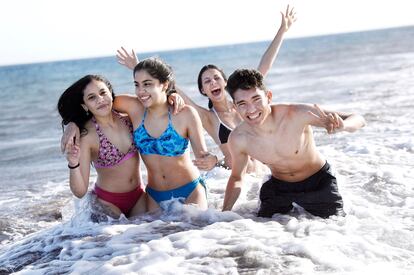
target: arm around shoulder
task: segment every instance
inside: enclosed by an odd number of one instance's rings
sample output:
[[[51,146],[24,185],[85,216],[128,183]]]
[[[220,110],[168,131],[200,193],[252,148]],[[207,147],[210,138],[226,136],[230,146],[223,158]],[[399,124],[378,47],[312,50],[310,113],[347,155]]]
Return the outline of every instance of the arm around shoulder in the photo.
[[[128,114],[131,118],[132,113],[138,110],[143,107],[135,95],[123,94],[116,96],[113,103],[113,109],[114,109],[119,112]]]

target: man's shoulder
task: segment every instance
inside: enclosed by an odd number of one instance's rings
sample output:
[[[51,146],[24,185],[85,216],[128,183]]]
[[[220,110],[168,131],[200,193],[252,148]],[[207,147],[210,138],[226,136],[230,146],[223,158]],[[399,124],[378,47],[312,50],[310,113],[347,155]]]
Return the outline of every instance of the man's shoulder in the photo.
[[[284,115],[287,117],[295,116],[304,111],[309,105],[310,104],[296,103],[282,103],[278,104],[272,104],[271,107],[272,112],[273,116],[277,116],[279,117]]]
[[[243,145],[243,143],[247,140],[248,134],[248,130],[247,128],[248,126],[246,122],[242,122],[234,128],[230,134],[229,139],[229,143],[233,144],[237,144],[239,146]]]
[[[272,103],[270,106],[272,111],[281,112],[285,111],[292,110],[296,109],[297,107],[301,105],[302,104],[294,103]]]
[[[244,121],[243,121],[235,127],[232,131],[232,135],[234,133],[236,135],[242,135],[247,132],[249,127],[248,124]]]

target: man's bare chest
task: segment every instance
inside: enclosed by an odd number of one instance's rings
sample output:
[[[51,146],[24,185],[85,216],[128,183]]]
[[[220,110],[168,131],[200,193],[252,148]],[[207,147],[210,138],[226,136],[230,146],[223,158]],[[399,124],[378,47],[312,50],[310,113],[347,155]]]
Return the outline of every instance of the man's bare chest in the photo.
[[[305,140],[305,136],[301,134],[291,135],[282,132],[282,133],[271,134],[267,135],[255,136],[251,136],[248,142],[248,153],[251,157],[260,161],[263,163],[268,164],[290,159],[294,158],[300,155],[306,143]]]

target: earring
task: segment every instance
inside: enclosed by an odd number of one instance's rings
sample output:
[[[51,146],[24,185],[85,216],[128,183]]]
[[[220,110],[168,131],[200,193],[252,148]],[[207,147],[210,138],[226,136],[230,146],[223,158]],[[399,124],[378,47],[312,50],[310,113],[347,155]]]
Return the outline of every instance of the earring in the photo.
[[[89,112],[87,108],[85,111],[86,112],[86,116],[89,116]]]

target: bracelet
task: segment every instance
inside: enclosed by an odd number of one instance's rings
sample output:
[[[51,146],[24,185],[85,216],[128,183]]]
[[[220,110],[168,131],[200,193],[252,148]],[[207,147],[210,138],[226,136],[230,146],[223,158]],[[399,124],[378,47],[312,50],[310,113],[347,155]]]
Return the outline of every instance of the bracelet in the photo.
[[[72,166],[71,167],[68,163],[68,168],[71,169],[75,169],[79,167],[80,165],[80,163],[76,164],[78,165]]]
[[[225,160],[223,158],[222,160],[218,160],[215,166],[215,167],[219,167],[229,170],[230,168],[225,164]]]

